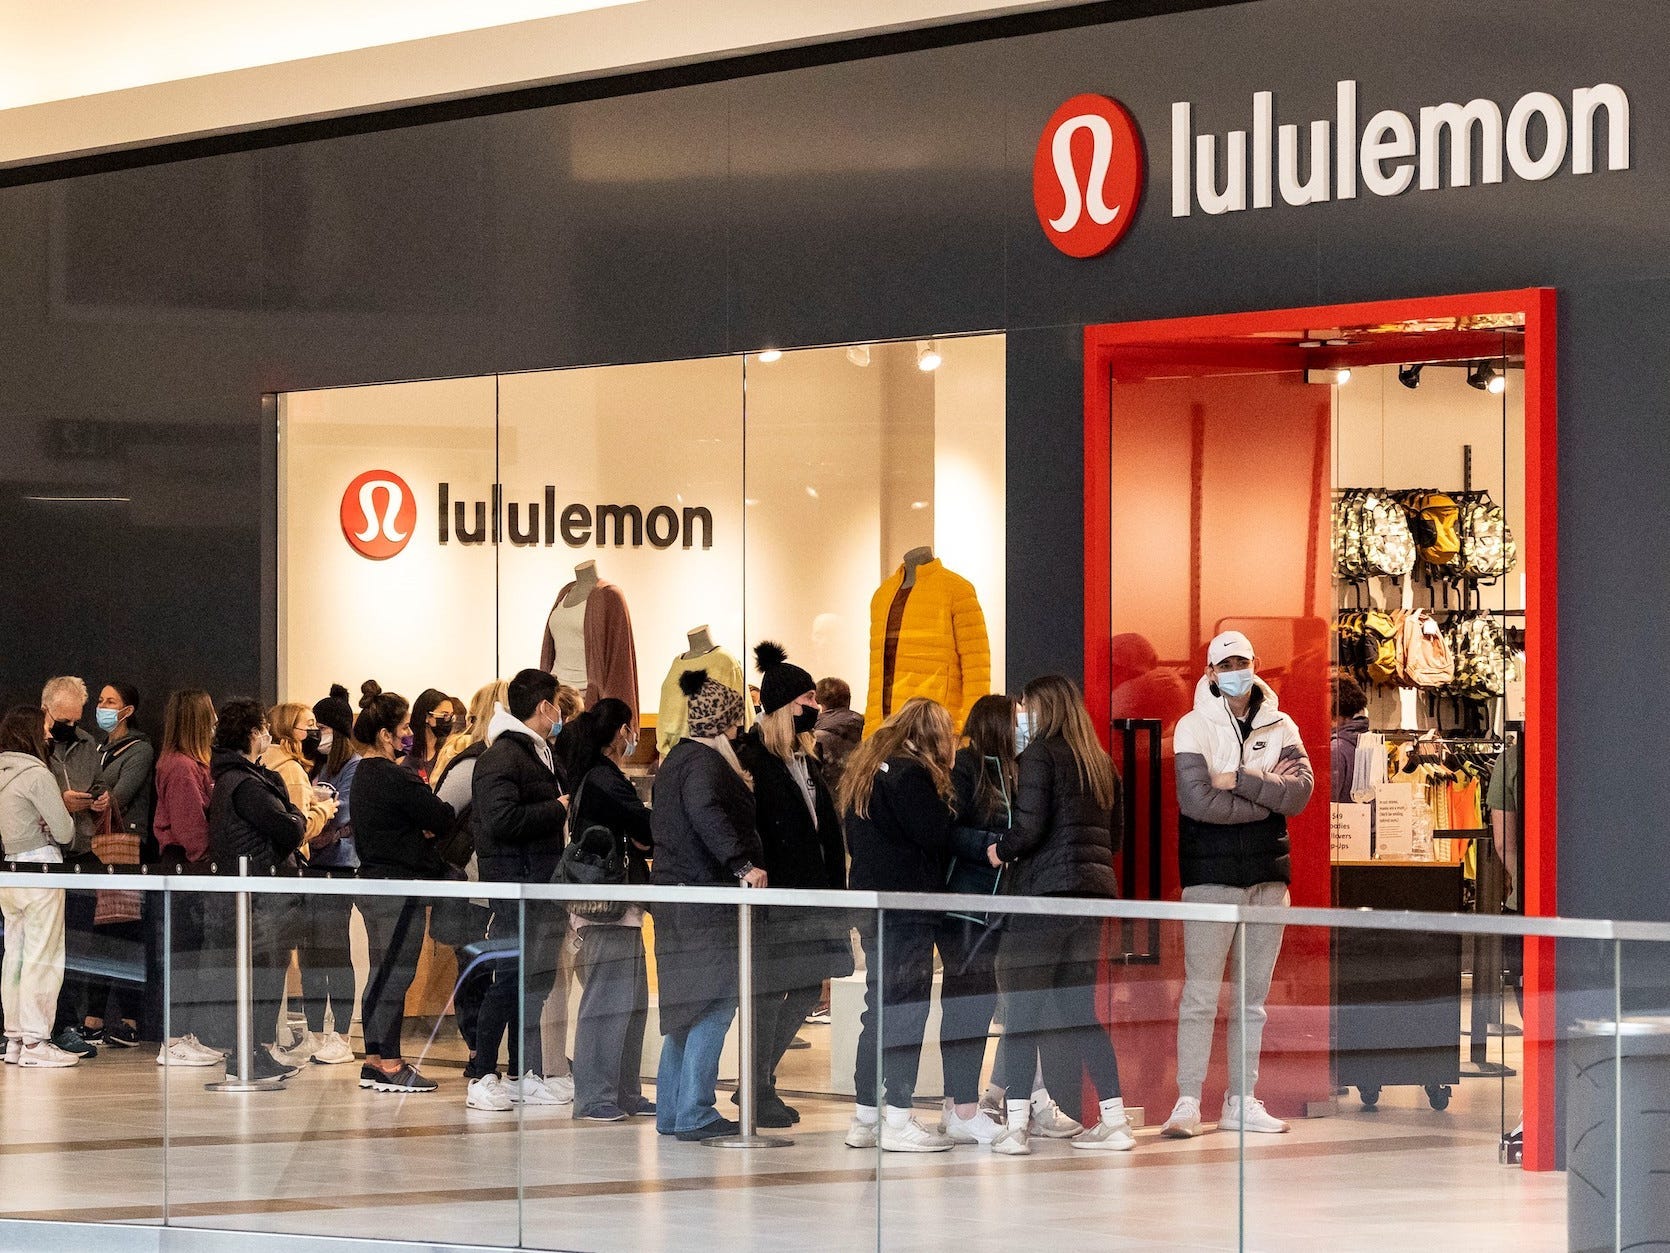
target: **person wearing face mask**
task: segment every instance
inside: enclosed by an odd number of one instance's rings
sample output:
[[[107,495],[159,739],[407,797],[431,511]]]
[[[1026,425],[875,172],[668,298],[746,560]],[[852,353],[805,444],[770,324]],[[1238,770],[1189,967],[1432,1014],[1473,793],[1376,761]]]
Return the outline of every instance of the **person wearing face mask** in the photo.
[[[774,888],[845,889],[845,843],[832,789],[827,784],[812,738],[820,712],[811,674],[790,662],[782,646],[764,641],[755,648],[762,714],[753,727],[738,738],[735,755],[754,781],[756,826],[763,851],[763,866]],[[824,980],[853,973],[848,921],[835,911],[764,909],[755,930],[755,1082],[757,1127],[777,1129],[793,1126],[801,1116],[776,1093],[776,1069],[811,1010],[821,998]]]
[[[632,904],[617,921],[592,920],[576,910],[570,913],[576,971],[582,986],[574,1046],[575,1117],[584,1121],[617,1122],[632,1116],[654,1116],[657,1106],[643,1097],[640,1082],[643,1043],[647,1025],[648,979],[642,932],[645,910]],[[619,699],[606,697],[573,721],[575,751],[570,776],[576,778],[569,841],[605,830],[626,862],[629,882],[648,883],[648,859],[653,843],[650,813],[621,767],[637,747],[631,707]]]
[[[656,885],[758,888],[769,883],[755,821],[752,779],[737,759],[734,740],[744,720],[743,695],[699,669],[686,671],[678,680],[688,711],[685,737],[672,747],[655,778],[652,811],[655,858],[651,879]],[[656,906],[654,943],[659,979],[659,1012],[663,1041],[657,1076],[657,1133],[692,1142],[738,1133],[739,1124],[717,1112],[715,1092],[724,1039],[738,1009],[737,912],[734,906],[679,902]]]
[[[210,768],[214,781],[209,820],[210,854],[222,874],[237,874],[240,858],[246,858],[249,876],[269,876],[282,869],[293,871],[308,823],[302,811],[292,803],[282,779],[260,763],[273,742],[265,714],[255,701],[233,699],[219,709]],[[292,895],[261,893],[250,897],[252,1016],[257,1045],[253,1057],[253,1078],[291,1078],[296,1068],[279,1063],[271,1053],[290,958],[300,918],[299,902]],[[206,903],[206,942],[208,982],[219,984],[204,1016],[205,1044],[229,1057],[236,1038],[235,956],[237,951],[235,905],[229,894],[214,894]]]
[[[471,786],[477,865],[483,882],[550,883],[564,848],[568,806],[565,781],[554,760],[549,742],[560,726],[555,676],[531,667],[515,674],[507,686],[507,706],[495,714],[489,729],[489,746],[475,764]],[[540,1012],[556,981],[566,928],[566,912],[559,903],[528,901],[521,912],[526,930],[520,935],[522,961],[499,963],[479,1013],[475,1051],[468,1068],[476,1108],[504,1109],[503,1100],[488,1100],[489,1096],[507,1097],[510,1103],[547,1106],[571,1103],[575,1092],[568,1072],[544,1075]],[[517,938],[518,913],[501,909],[493,917],[491,936]],[[509,1081],[497,1078],[501,1041],[506,1042]]]
[[[365,748],[353,780],[350,801],[361,880],[443,879],[448,869],[438,849],[438,837],[451,831],[456,813],[402,762],[403,748],[411,734],[411,708],[404,698],[367,682],[362,707],[353,724],[353,738]],[[409,1095],[433,1092],[437,1086],[403,1058],[404,1002],[416,972],[426,932],[427,900],[410,892],[403,896],[365,895],[355,900],[365,925],[371,970],[362,996],[361,1013],[366,1052],[359,1079],[360,1087],[378,1093]]]
[[[101,840],[102,858],[125,868],[156,859],[151,832],[154,791],[155,752],[151,739],[131,726],[139,701],[138,688],[124,682],[104,685],[95,710],[95,721],[106,739],[99,751],[99,783],[109,800],[116,839]],[[81,1036],[90,1043],[130,1049],[139,1043],[137,1024],[143,1001],[141,985],[95,974],[87,982],[88,1001]],[[103,945],[131,952],[154,950],[149,927],[141,914],[150,897],[139,897],[133,916],[98,924]]]
[[[452,735],[454,723],[453,708],[449,697],[437,689],[424,689],[413,704],[411,710],[411,743],[403,749],[402,763],[415,772],[423,781],[432,785],[439,776],[437,766],[442,749]]]
[[[1178,852],[1183,901],[1275,907],[1289,903],[1290,863],[1287,819],[1302,811],[1311,798],[1315,779],[1294,720],[1279,710],[1275,693],[1257,677],[1254,647],[1243,633],[1230,630],[1211,640],[1205,673],[1196,687],[1194,709],[1177,724],[1175,770],[1180,818]],[[1236,944],[1245,947],[1236,964],[1245,970],[1245,992],[1233,997],[1229,1030],[1229,1083],[1218,1128],[1263,1133],[1285,1133],[1288,1124],[1270,1114],[1255,1095],[1267,996],[1283,936],[1281,926],[1247,925],[1240,932],[1232,924],[1185,922],[1185,980],[1178,1021],[1178,1099],[1161,1133],[1168,1138],[1190,1138],[1202,1131],[1200,1098],[1207,1070],[1225,967]]]
[[[99,747],[93,736],[79,726],[88,700],[88,688],[78,676],[60,676],[47,680],[42,693],[49,767],[60,785],[61,796],[75,826],[74,837],[63,853],[66,869],[95,873],[103,868],[93,851],[93,840],[112,802],[100,779]],[[66,949],[70,960],[60,992],[54,1045],[82,1057],[97,1056],[97,1046],[83,1038],[85,1012],[93,1000],[88,978],[74,969],[96,946],[93,936],[96,898],[92,891],[68,892],[65,904]]]

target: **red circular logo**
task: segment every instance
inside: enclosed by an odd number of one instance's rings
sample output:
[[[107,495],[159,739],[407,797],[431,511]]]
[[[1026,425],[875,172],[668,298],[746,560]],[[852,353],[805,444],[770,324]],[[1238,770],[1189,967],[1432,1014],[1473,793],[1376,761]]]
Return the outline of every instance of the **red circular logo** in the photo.
[[[1067,101],[1054,112],[1039,138],[1033,166],[1033,196],[1038,220],[1050,242],[1060,251],[1075,258],[1095,257],[1113,246],[1132,225],[1141,196],[1144,177],[1144,156],[1140,132],[1128,111],[1115,100],[1098,94],[1082,94]]]
[[[414,495],[408,485],[400,476],[385,470],[371,470],[356,477],[345,490],[340,507],[340,519],[343,533],[349,544],[364,557],[378,561],[394,557],[405,548],[415,530],[417,509]]]

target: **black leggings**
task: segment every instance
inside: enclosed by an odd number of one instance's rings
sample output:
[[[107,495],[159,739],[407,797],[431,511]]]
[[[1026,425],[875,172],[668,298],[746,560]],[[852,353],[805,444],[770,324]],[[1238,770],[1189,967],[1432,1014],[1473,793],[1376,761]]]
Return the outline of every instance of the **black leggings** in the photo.
[[[369,896],[356,900],[366,927],[371,968],[362,1002],[362,1020],[366,1054],[392,1060],[401,1058],[405,997],[414,979],[425,936],[427,900],[410,898]]]
[[[863,1106],[877,1106],[876,1058],[879,1033],[886,1104],[895,1108],[910,1109],[914,1098],[932,988],[935,921],[932,915],[889,913],[882,918],[879,937],[874,921],[860,929],[866,964],[866,1007],[862,1015],[855,1069],[856,1103]],[[882,1010],[880,1033],[876,1021],[878,1009]]]
[[[978,1102],[980,1095],[980,1080],[997,1002],[996,961],[999,935],[977,924],[947,916],[937,929],[936,940],[942,964],[940,1046],[947,1096],[960,1105]],[[1007,1035],[999,1047],[1008,1059]]]
[[[1096,1015],[1095,994],[1102,929],[1101,919],[1013,915],[1002,934],[997,963],[997,979],[1007,1001],[1005,1072],[1012,1090],[1023,1090],[1041,1061],[1047,1088],[1064,1111],[1076,1118],[1082,1109],[1082,1078],[1086,1070],[1101,1100],[1121,1096],[1117,1059],[1111,1040]]]

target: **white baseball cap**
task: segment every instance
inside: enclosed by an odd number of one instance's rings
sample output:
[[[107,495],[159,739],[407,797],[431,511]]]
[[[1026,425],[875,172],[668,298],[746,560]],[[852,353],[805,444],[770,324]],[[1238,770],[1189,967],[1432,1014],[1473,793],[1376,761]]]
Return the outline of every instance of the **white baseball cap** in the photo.
[[[1245,634],[1238,631],[1229,631],[1220,634],[1211,641],[1208,651],[1208,664],[1214,667],[1230,657],[1241,657],[1251,660],[1255,657],[1253,646]]]

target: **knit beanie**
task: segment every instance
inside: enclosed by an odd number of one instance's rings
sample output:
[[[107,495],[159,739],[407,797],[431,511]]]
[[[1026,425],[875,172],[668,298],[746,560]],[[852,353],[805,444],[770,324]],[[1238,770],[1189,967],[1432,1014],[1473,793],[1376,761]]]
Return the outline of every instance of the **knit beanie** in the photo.
[[[729,728],[743,723],[743,698],[739,692],[711,678],[705,669],[689,670],[680,676],[679,684],[687,699],[688,711],[687,721],[688,733],[692,738],[707,739],[724,734]]]
[[[756,666],[761,676],[761,704],[764,714],[771,714],[815,689],[816,683],[807,671],[788,662],[786,650],[774,642],[762,641],[755,649]]]
[[[351,738],[355,714],[348,700],[348,692],[342,685],[333,684],[328,697],[316,703],[312,711],[319,725],[329,728],[338,735]]]

